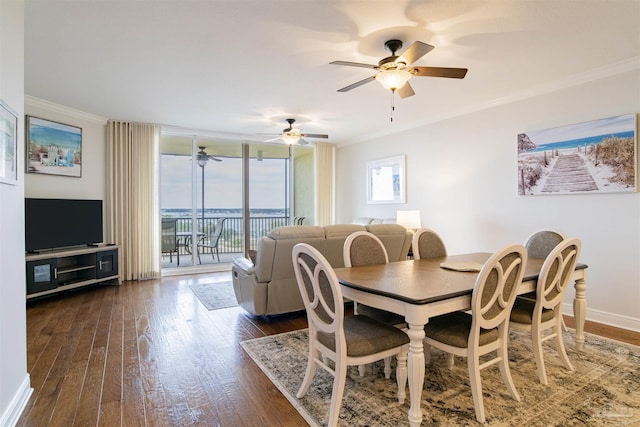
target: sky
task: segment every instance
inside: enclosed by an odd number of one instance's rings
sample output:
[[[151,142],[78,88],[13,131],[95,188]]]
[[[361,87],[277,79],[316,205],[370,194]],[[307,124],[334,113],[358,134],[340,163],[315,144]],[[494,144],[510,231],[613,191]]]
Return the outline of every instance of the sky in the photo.
[[[221,162],[209,161],[205,167],[205,196],[205,208],[242,208],[242,159],[236,158],[222,158]],[[280,209],[285,207],[286,199],[285,159],[265,159],[261,162],[251,158],[250,165],[250,207],[261,209]],[[161,208],[190,208],[192,197],[191,189],[192,169],[190,156],[179,156],[163,155],[161,162]],[[196,165],[198,191],[197,198],[199,207],[202,197],[200,187],[202,169]]]
[[[526,133],[533,142],[538,145],[554,142],[558,142],[582,138],[590,136],[596,136],[635,130],[635,113],[607,118],[543,130],[527,132]]]

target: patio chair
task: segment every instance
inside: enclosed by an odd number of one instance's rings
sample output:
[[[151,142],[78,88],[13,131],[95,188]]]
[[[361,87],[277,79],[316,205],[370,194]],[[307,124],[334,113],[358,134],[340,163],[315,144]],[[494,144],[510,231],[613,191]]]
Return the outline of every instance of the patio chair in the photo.
[[[178,220],[174,218],[163,218],[162,221],[162,232],[161,251],[163,255],[168,253],[170,257],[170,261],[172,264],[172,254],[176,252],[177,264],[179,267],[179,244],[177,236],[177,230],[176,225]]]
[[[200,255],[203,249],[209,249],[213,259],[215,262],[214,251],[215,249],[215,255],[220,263],[219,252],[219,243],[220,239],[223,229],[225,218],[222,218],[217,221],[213,230],[208,236],[204,236],[197,244],[198,254],[198,260],[200,264],[202,263]]]

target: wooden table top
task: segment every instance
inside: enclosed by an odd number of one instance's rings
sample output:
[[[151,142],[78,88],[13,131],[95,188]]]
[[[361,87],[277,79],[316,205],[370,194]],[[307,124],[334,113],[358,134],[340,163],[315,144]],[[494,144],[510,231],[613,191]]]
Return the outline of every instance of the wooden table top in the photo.
[[[448,270],[439,266],[443,262],[474,262],[483,264],[493,254],[489,253],[471,253],[466,254],[426,259],[401,261],[382,264],[345,268],[336,268],[335,272],[341,284],[345,286],[419,305],[447,299],[463,295],[471,294],[478,272],[464,272]],[[528,258],[523,281],[536,280],[545,259]],[[576,270],[587,268],[586,264],[577,264]]]

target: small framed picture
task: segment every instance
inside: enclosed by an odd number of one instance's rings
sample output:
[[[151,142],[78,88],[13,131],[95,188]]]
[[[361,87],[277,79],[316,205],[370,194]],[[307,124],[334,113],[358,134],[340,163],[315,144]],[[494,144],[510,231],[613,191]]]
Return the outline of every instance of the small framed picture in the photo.
[[[4,102],[0,99],[0,182],[6,184],[15,185],[17,182],[17,128],[18,118],[16,112],[12,109]]]
[[[401,155],[367,162],[367,204],[399,203],[398,204],[406,203],[405,188],[405,155]]]
[[[31,116],[26,116],[27,164],[27,173],[58,175],[72,177],[81,177],[82,157],[82,128]]]

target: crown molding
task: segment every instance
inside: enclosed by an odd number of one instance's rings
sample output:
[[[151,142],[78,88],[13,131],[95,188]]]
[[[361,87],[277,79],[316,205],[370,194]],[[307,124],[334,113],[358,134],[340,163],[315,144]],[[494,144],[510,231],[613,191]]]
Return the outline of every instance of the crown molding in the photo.
[[[390,131],[386,131],[370,134],[365,137],[342,144],[338,146],[345,146],[364,142],[417,128],[446,120],[524,100],[595,81],[630,72],[640,70],[640,56],[632,58],[603,66],[564,78],[556,80],[513,93],[507,96],[493,99],[438,115],[432,116],[424,120],[416,121],[403,127],[397,127]]]
[[[88,113],[58,104],[25,94],[24,98],[25,106],[30,106],[44,109],[73,117],[79,119],[92,122],[103,125],[107,125],[108,119],[106,118]]]

